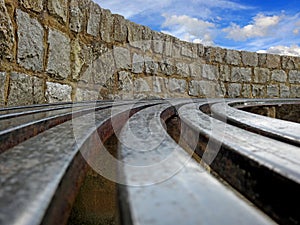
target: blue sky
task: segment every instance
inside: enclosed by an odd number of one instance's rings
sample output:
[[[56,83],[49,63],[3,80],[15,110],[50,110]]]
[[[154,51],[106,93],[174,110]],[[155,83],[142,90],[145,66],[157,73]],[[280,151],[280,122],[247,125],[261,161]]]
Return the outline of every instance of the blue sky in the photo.
[[[245,50],[259,52],[265,52],[294,55],[300,55],[300,4],[299,0],[196,0],[134,0],[127,1],[106,0],[94,0],[103,8],[110,9],[113,13],[117,13],[136,23],[148,26],[153,30],[165,32],[186,41],[201,43],[205,45],[209,45],[241,50]]]

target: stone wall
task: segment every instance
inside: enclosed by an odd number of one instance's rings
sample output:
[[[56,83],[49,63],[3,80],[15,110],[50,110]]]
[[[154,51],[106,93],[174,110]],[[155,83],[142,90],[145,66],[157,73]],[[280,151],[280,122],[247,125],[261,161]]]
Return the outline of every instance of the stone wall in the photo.
[[[113,14],[109,11],[88,0],[0,0],[0,106],[22,105],[64,101],[78,101],[100,99],[163,98],[180,97],[243,97],[247,98],[284,97],[300,97],[300,58],[294,57],[255,53],[231,50],[188,43],[168,35],[153,31],[148,28],[126,20],[122,16]]]

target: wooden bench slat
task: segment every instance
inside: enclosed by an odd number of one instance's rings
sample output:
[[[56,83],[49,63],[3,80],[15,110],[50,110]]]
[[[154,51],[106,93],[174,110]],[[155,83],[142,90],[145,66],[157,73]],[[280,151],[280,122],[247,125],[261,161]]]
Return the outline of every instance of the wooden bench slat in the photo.
[[[235,194],[231,190],[224,186],[192,159],[188,153],[176,144],[174,140],[167,134],[161,122],[161,114],[171,106],[167,105],[148,107],[137,113],[130,118],[122,130],[120,137],[120,155],[124,163],[120,169],[123,174],[123,183],[130,185],[120,188],[122,197],[126,196],[125,202],[121,205],[122,211],[126,213],[124,221],[129,221],[133,224],[147,224],[151,225],[160,224],[271,224],[275,223],[258,210]],[[131,217],[127,219],[126,215]]]

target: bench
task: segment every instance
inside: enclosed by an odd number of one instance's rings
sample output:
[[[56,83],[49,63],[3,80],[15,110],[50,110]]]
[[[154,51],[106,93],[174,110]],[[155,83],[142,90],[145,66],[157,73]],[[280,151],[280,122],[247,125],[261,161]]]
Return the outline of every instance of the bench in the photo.
[[[244,108],[278,106],[284,104],[299,105],[300,101],[296,99],[284,100],[245,100],[165,99],[167,100],[102,101],[75,103],[63,103],[6,108],[0,109],[0,224],[28,224],[32,225],[45,224],[67,224],[72,208],[89,168],[117,184],[118,211],[120,224],[295,224],[300,223],[300,208],[298,204],[300,196],[300,144],[299,124],[246,112]],[[105,148],[106,141],[114,135],[117,137],[117,158],[112,156]],[[177,133],[171,135],[170,128],[174,129]]]

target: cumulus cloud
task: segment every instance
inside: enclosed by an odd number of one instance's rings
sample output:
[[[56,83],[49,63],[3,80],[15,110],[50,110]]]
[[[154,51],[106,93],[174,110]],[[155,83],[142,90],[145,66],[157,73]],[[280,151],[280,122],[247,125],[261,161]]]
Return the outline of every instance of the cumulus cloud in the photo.
[[[163,32],[176,36],[183,40],[191,42],[201,43],[205,45],[213,45],[213,36],[215,25],[215,24],[210,22],[191,17],[184,15],[178,16],[174,15],[170,16],[164,13],[165,21],[162,25],[163,28],[167,28]]]
[[[258,14],[258,15],[254,17],[252,23],[242,27],[234,23],[232,23],[230,27],[223,29],[224,32],[228,33],[227,38],[232,39],[236,41],[244,41],[251,38],[262,37],[271,36],[273,32],[273,31],[278,25],[282,18],[282,16],[276,16],[278,15],[270,16],[266,16],[262,14]]]
[[[259,50],[258,53],[267,53],[283,55],[298,56],[300,56],[300,47],[297,45],[288,46],[284,46],[278,45],[280,46],[275,46],[271,47],[266,50]]]

